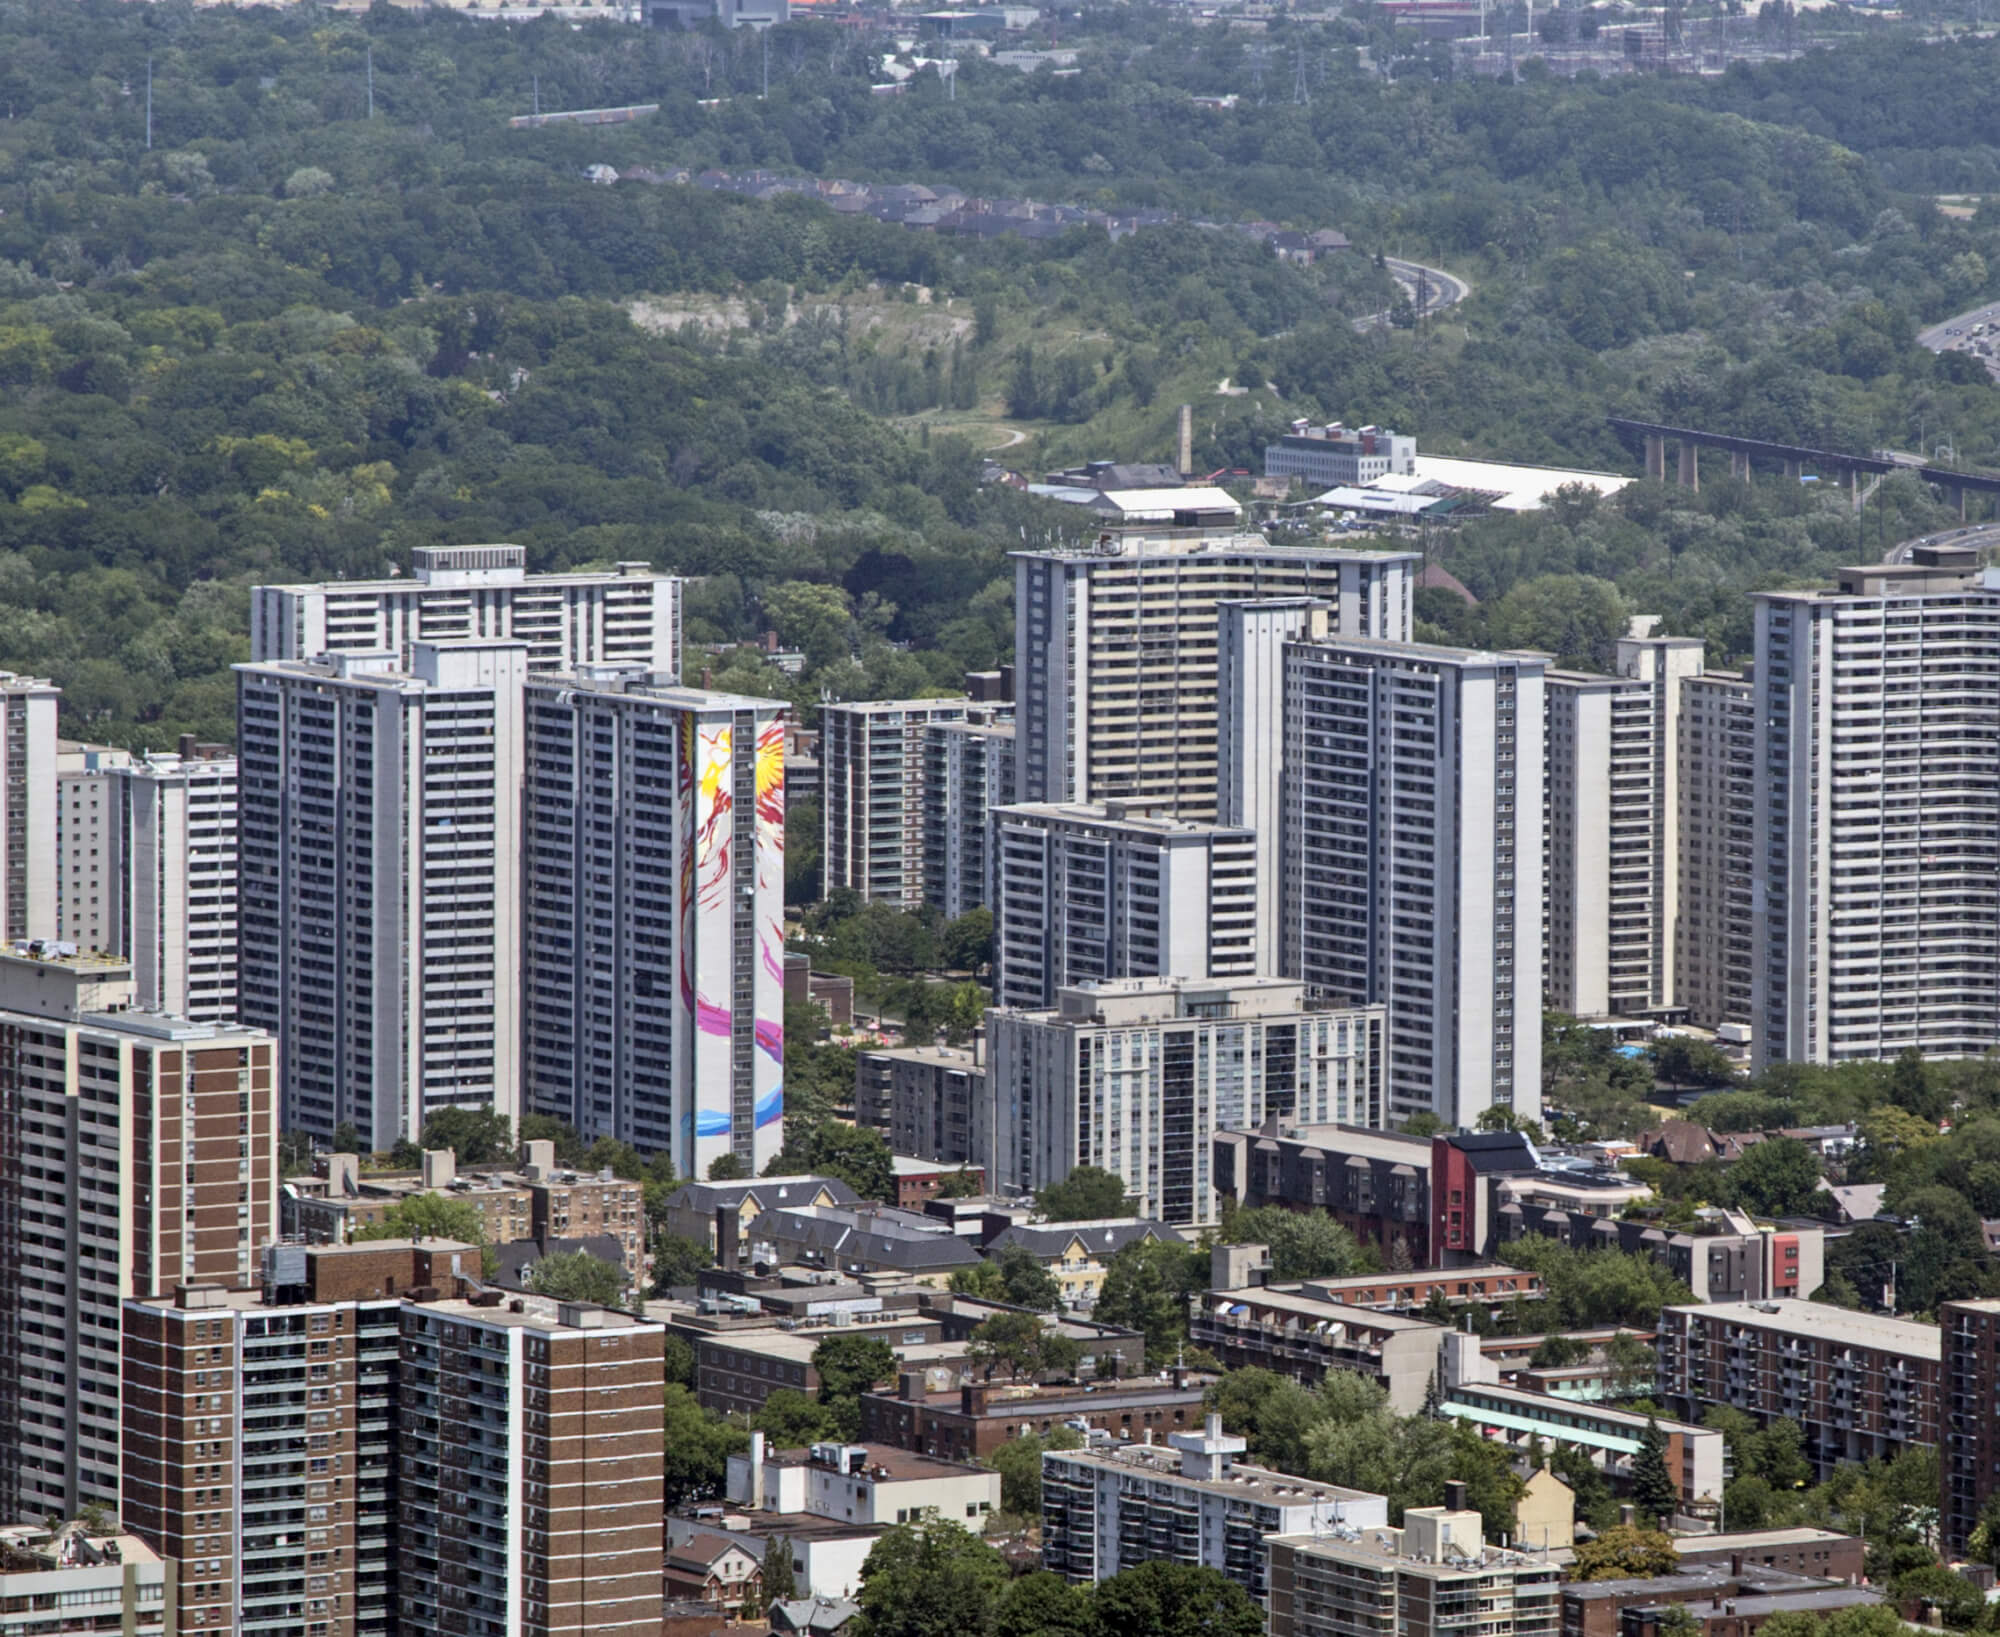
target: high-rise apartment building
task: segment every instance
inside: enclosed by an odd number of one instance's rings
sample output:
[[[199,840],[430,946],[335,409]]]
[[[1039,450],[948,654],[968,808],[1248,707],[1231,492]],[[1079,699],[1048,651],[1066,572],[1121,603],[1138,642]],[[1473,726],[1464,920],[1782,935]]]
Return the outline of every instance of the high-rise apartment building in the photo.
[[[1320,599],[1301,597],[1252,602],[1226,602],[1218,605],[1218,814],[1221,822],[1249,830],[1256,839],[1260,971],[1275,974],[1286,939],[1281,931],[1283,854],[1282,803],[1284,756],[1284,647],[1291,640],[1326,640],[1331,634],[1332,605]]]
[[[225,749],[185,738],[179,751],[138,757],[85,746],[66,751],[61,800],[62,941],[131,960],[136,1005],[204,1022],[235,1021],[237,1001],[237,762]]]
[[[0,944],[58,937],[59,776],[58,709],[60,689],[48,681],[0,671]]]
[[[558,1633],[650,1637],[661,1630],[664,1493],[663,1409],[664,1327],[609,1310],[530,1297],[494,1305],[483,1299],[404,1304],[396,1434],[398,1631],[408,1637],[551,1637]]]
[[[995,952],[993,970],[997,1006],[1045,1008],[1063,986],[1090,980],[1155,975],[1194,978],[1247,977],[1257,972],[1255,837],[1249,830],[1170,818],[1122,803],[1017,805],[993,810]]]
[[[1401,1528],[1378,1532],[1345,1525],[1322,1534],[1275,1537],[1266,1542],[1270,1563],[1269,1629],[1272,1637],[1373,1637],[1390,1630],[1402,1637],[1447,1637],[1470,1628],[1490,1637],[1558,1637],[1562,1570],[1547,1554],[1487,1546],[1480,1512],[1464,1509],[1464,1484],[1453,1482],[1444,1507],[1407,1508]]]
[[[1544,657],[1540,655],[1467,651],[1420,644],[1301,641],[1285,645],[1284,862],[1280,970],[1349,1005],[1382,1004],[1388,1009],[1388,1116],[1434,1113],[1451,1125],[1469,1128],[1494,1105],[1533,1118],[1540,1109]]]
[[[1237,533],[1233,524],[1223,531],[1142,526],[1108,533],[1090,550],[1016,552],[1017,801],[1038,803],[1122,800],[1145,803],[1187,820],[1213,821],[1217,816],[1219,603],[1313,596],[1330,603],[1329,629],[1338,636],[1404,641],[1412,634],[1411,598],[1418,556],[1268,544],[1261,536]]]
[[[754,1176],[782,1145],[784,705],[778,701],[664,686],[635,667],[604,666],[534,678],[527,687],[527,789],[525,831],[524,1106],[571,1121],[586,1137],[609,1136],[651,1152],[668,1151],[683,1174],[701,1177],[716,1158],[730,1153]]]
[[[408,665],[416,643],[520,641],[526,645],[530,670],[558,670],[600,662],[633,662],[656,674],[679,677],[681,664],[681,581],[642,562],[621,562],[612,569],[530,575],[524,548],[510,544],[416,548],[411,576],[374,580],[254,587],[251,604],[251,661],[313,660],[326,653],[391,653]]]
[[[519,641],[414,644],[407,669],[392,653],[337,653],[314,659],[239,666],[239,1010],[242,1018],[279,1036],[286,1127],[329,1141],[342,1123],[353,1124],[361,1148],[378,1151],[420,1131],[428,1112],[448,1106],[493,1106],[511,1118],[518,1112],[522,714],[527,648]]]
[[[1290,1122],[1374,1126],[1383,1124],[1386,1032],[1382,1007],[1330,1008],[1311,1003],[1297,981],[1248,977],[1226,980],[1135,978],[1066,986],[1052,1009],[988,1012],[986,1097],[974,1126],[972,1157],[996,1189],[1032,1191],[1061,1180],[1078,1165],[1094,1165],[1123,1178],[1139,1215],[1181,1226],[1214,1222],[1219,1217],[1211,1135],[1220,1129],[1254,1129],[1273,1115]]]
[[[1882,1059],[1912,1048],[1930,1056],[1978,1055],[2000,1043],[2000,677],[1991,657],[2000,645],[2000,580],[1980,572],[1973,548],[1917,546],[1910,562],[1845,568],[1834,591],[1759,593],[1753,697],[1757,736],[1754,862],[1756,1063]]]
[[[820,751],[822,775],[823,891],[850,888],[866,898],[913,909],[923,902],[926,889],[926,821],[930,759],[926,740],[930,727],[985,716],[962,698],[947,699],[826,703],[821,708]]]
[[[663,1329],[596,1306],[467,1290],[478,1248],[435,1239],[333,1247],[273,1247],[257,1290],[186,1283],[165,1299],[128,1304],[125,1326],[127,1465],[122,1509],[131,1528],[179,1565],[177,1630],[349,1637],[415,1631],[467,1633],[657,1632],[661,1615]]]
[[[1745,673],[1715,671],[1683,680],[1679,738],[1679,907],[1675,929],[1675,998],[1693,1024],[1710,1029],[1732,1026],[1747,1030],[1753,1020],[1754,956],[1753,899],[1756,791],[1756,733],[1752,684]]]
[[[119,1363],[120,1306],[191,1279],[246,1283],[278,1225],[274,1041],[261,1031],[200,1024],[133,1008],[129,964],[93,954],[45,958],[0,954],[0,1359],[0,1511],[12,1517],[74,1512],[85,1501],[117,1506],[120,1456]]]
[[[990,812],[1014,801],[1014,728],[1011,723],[968,721],[930,724],[925,731],[924,900],[949,920],[989,903],[991,890]]]
[[[1940,1394],[1940,1543],[1948,1561],[1961,1561],[1971,1554],[1971,1540],[1993,1495],[2000,1490],[2000,1419],[1993,1411],[2000,1398],[2000,1300],[1982,1299],[1940,1303],[1938,1315],[1942,1338]]]
[[[1680,740],[1684,685],[1704,664],[1701,639],[1653,636],[1651,618],[1638,618],[1616,648],[1615,674],[1608,676],[1552,669],[1545,674],[1545,994],[1554,1007],[1581,1016],[1645,1016],[1675,1007],[1675,923],[1680,901]]]
[[[132,754],[123,748],[60,741],[56,762],[57,780],[56,940],[79,949],[119,954],[110,887],[110,851],[117,832],[115,805],[109,781],[112,770],[130,765]]]

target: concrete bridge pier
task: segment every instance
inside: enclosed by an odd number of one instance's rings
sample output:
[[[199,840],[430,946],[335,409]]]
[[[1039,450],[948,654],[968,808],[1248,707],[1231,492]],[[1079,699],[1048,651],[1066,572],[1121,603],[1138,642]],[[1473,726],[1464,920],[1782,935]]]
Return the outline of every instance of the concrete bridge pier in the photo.
[[[1678,485],[1699,492],[1699,446],[1690,440],[1683,439],[1679,445],[1678,462]]]
[[[1802,462],[1795,460],[1785,460],[1784,465],[1784,476],[1789,483],[1796,485],[1802,480],[1803,474]]]
[[[1740,478],[1747,485],[1751,480],[1751,463],[1749,453],[1739,452],[1731,452],[1731,477]]]
[[[1665,482],[1665,441],[1662,436],[1650,434],[1644,438],[1646,476],[1650,481]]]

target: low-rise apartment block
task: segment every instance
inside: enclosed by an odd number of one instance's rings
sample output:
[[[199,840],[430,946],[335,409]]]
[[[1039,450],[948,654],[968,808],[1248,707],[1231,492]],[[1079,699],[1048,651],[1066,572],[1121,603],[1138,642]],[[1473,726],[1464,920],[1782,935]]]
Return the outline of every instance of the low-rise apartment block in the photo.
[[[1214,1289],[1194,1300],[1189,1340],[1214,1354],[1228,1370],[1259,1366],[1315,1386],[1330,1369],[1352,1371],[1377,1381],[1387,1391],[1389,1406],[1402,1415],[1419,1411],[1438,1367],[1443,1327],[1401,1315],[1360,1308],[1335,1299],[1319,1280],[1279,1285],[1248,1284]]]
[[[855,1123],[883,1132],[895,1154],[955,1166],[982,1164],[973,1136],[984,1105],[987,1080],[983,1036],[977,1035],[968,1047],[920,1046],[861,1051],[856,1054]]]
[[[1793,1300],[1664,1308],[1659,1329],[1659,1394],[1692,1420],[1715,1404],[1740,1409],[1762,1423],[1785,1417],[1801,1423],[1814,1467],[1823,1478],[1841,1464],[1888,1456],[1906,1445],[1939,1443],[1942,1335],[1938,1326]]]
[[[1374,1637],[1391,1630],[1403,1637],[1438,1637],[1472,1628],[1490,1637],[1558,1637],[1561,1570],[1544,1555],[1486,1545],[1479,1512],[1463,1509],[1463,1485],[1447,1484],[1447,1506],[1407,1509],[1401,1529],[1379,1531],[1344,1528],[1337,1534],[1276,1537],[1270,1540],[1270,1637]]]
[[[977,1532],[983,1519],[1000,1508],[1000,1474],[993,1468],[917,1454],[896,1445],[821,1443],[793,1451],[768,1450],[764,1433],[752,1432],[749,1452],[728,1457],[725,1498],[754,1511],[886,1525],[916,1522],[929,1515],[957,1522]]]
[[[0,1637],[39,1637],[46,1632],[115,1634],[119,1637],[167,1637],[176,1631],[170,1619],[177,1565],[164,1560],[143,1541],[130,1533],[97,1531],[70,1522],[53,1533],[25,1528],[0,1532]]]
[[[1262,1603],[1268,1592],[1268,1537],[1345,1529],[1383,1529],[1389,1522],[1386,1498],[1238,1463],[1247,1440],[1223,1433],[1221,1416],[1209,1413],[1201,1430],[1168,1434],[1168,1448],[1146,1443],[1043,1454],[1042,1566],[1075,1583],[1094,1584],[1140,1563],[1162,1560],[1215,1569]]]
[[[1096,1387],[1039,1385],[1031,1383],[965,1382],[955,1389],[930,1391],[920,1375],[907,1373],[899,1392],[866,1394],[861,1398],[863,1439],[955,1460],[981,1460],[1015,1437],[1046,1434],[1058,1426],[1086,1432],[1097,1428],[1119,1442],[1162,1442],[1169,1436],[1204,1424],[1204,1392],[1213,1379],[1175,1370],[1169,1378],[1137,1378]]]
[[[1501,1247],[1515,1237],[1536,1236],[1559,1239],[1579,1249],[1611,1248],[1652,1257],[1688,1286],[1703,1304],[1811,1297],[1824,1281],[1824,1230],[1818,1228],[1760,1225],[1737,1212],[1716,1215],[1700,1233],[1668,1229],[1645,1218],[1583,1216],[1559,1204],[1515,1196],[1503,1208]]]

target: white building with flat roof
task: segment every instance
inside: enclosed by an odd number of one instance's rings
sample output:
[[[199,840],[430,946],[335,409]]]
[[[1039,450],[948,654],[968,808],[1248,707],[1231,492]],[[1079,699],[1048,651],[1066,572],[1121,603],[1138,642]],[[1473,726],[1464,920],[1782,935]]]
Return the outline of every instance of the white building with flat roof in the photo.
[[[1494,1105],[1531,1118],[1539,1114],[1541,1074],[1544,655],[1460,650],[1423,644],[1328,639],[1285,643],[1284,857],[1278,969],[1349,1005],[1387,1004],[1389,1038],[1388,1114],[1396,1121],[1424,1112],[1466,1129]]]
[[[498,641],[414,644],[407,667],[391,651],[239,665],[239,1011],[245,1021],[273,1031],[281,1042],[286,1127],[330,1143],[337,1126],[352,1123],[362,1151],[387,1149],[445,1106],[494,1107],[511,1119],[519,1112],[524,643]]]
[[[1112,526],[1088,549],[1016,552],[1017,800],[1026,803],[1132,801],[1197,822],[1217,818],[1219,604],[1307,595],[1331,604],[1331,629],[1344,636],[1408,640],[1417,555],[1273,544],[1236,528],[1175,527],[1170,522]]]
[[[1909,562],[1842,569],[1835,590],[1758,593],[1753,708],[1757,734],[1753,901],[1755,1064],[1888,1059],[1909,1048],[1929,1056],[1975,1056],[2000,1046],[2000,688],[1993,656],[2000,643],[2000,574],[1980,568],[1973,547],[1918,546]]]
[[[1613,675],[1550,669],[1545,674],[1545,992],[1552,1007],[1581,1016],[1645,1016],[1676,1007],[1675,956],[1682,865],[1679,741],[1685,682],[1702,671],[1703,641],[1652,635],[1653,619],[1641,617],[1617,644]]]
[[[1034,1191],[1065,1178],[1078,1165],[1095,1165],[1123,1178],[1139,1215],[1182,1227],[1218,1220],[1211,1137],[1216,1130],[1254,1128],[1275,1113],[1290,1121],[1379,1126],[1384,1122],[1387,1030],[1382,1007],[1329,1008],[1313,1004],[1297,981],[1251,977],[1204,980],[1155,976],[1063,986],[1052,1010],[992,1010],[987,1017],[986,1107],[974,1127],[973,1155],[994,1190]]]
[[[132,755],[125,748],[61,740],[58,744],[56,837],[57,940],[80,949],[120,953],[112,902],[110,852],[118,830],[110,779],[111,770],[131,765]]]
[[[415,643],[518,640],[526,645],[530,670],[556,670],[589,663],[625,661],[677,679],[681,668],[681,581],[642,562],[622,562],[609,569],[529,574],[524,547],[508,544],[416,547],[411,574],[376,580],[257,586],[251,593],[251,662],[308,660],[329,652],[369,653],[391,651],[407,664]]]
[[[27,939],[58,940],[59,776],[58,702],[61,690],[47,680],[0,671],[0,823],[0,944]]]
[[[1120,802],[1101,804],[1026,804],[994,809],[991,817],[994,860],[994,996],[1000,1007],[1046,1007],[1064,985],[1103,979],[1154,976],[1197,978],[1247,977],[1258,971],[1256,836],[1246,829],[1178,819]]]
[[[1754,961],[1753,897],[1756,793],[1756,731],[1753,687],[1745,673],[1712,671],[1684,680],[1677,747],[1680,862],[1674,955],[1676,1000],[1693,1024],[1705,1028],[1748,1027],[1753,1019]]]
[[[825,703],[820,711],[820,752],[822,776],[822,891],[849,888],[869,900],[879,900],[914,910],[926,895],[926,837],[930,760],[927,735],[932,726],[988,718],[990,710],[960,698]]]
[[[1229,1577],[1261,1604],[1269,1594],[1267,1536],[1388,1527],[1387,1498],[1239,1463],[1248,1441],[1223,1432],[1221,1415],[1210,1413],[1203,1431],[1170,1433],[1167,1448],[1146,1444],[1045,1452],[1042,1457],[1042,1567],[1077,1584],[1093,1584],[1144,1562],[1164,1560],[1213,1569]]]
[[[784,703],[664,685],[637,666],[598,666],[532,677],[527,686],[524,864],[523,1105],[571,1122],[587,1139],[604,1136],[670,1155],[681,1174],[697,1178],[726,1153],[754,1177],[782,1145]]]

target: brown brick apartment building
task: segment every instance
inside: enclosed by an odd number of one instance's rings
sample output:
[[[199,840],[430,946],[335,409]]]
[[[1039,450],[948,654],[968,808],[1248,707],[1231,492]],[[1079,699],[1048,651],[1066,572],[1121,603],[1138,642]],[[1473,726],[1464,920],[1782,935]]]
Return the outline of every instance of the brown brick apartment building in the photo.
[[[1093,1387],[1046,1387],[1023,1383],[968,1383],[953,1392],[923,1392],[919,1374],[909,1374],[900,1392],[862,1395],[862,1439],[957,1461],[981,1460],[1001,1445],[1027,1433],[1039,1435],[1076,1420],[1106,1431],[1122,1441],[1164,1443],[1169,1434],[1200,1428],[1204,1421],[1204,1390],[1215,1378],[1176,1372],[1177,1381],[1128,1381]]]
[[[247,1285],[277,1227],[276,1126],[270,1036],[133,1009],[130,963],[91,954],[65,956],[0,953],[0,1362],[0,1516],[74,1515],[84,1501],[116,1508],[119,1491],[119,1313],[125,1300],[169,1292],[182,1279]]]
[[[385,1637],[392,1632],[484,1634],[659,1631],[662,1588],[662,1329],[614,1312],[531,1297],[462,1296],[453,1265],[476,1255],[474,1248],[437,1241],[274,1250],[261,1292],[187,1286],[168,1299],[128,1303],[125,1317],[127,1468],[123,1509],[130,1528],[181,1564],[176,1628],[186,1634],[252,1622],[310,1637]]]
[[[1740,1408],[1763,1424],[1783,1417],[1798,1421],[1805,1431],[1808,1453],[1823,1480],[1840,1464],[1888,1456],[1905,1445],[1939,1443],[1940,1327],[1796,1300],[1672,1307],[1662,1311],[1658,1337],[1660,1394],[1696,1422],[1711,1404]]]

